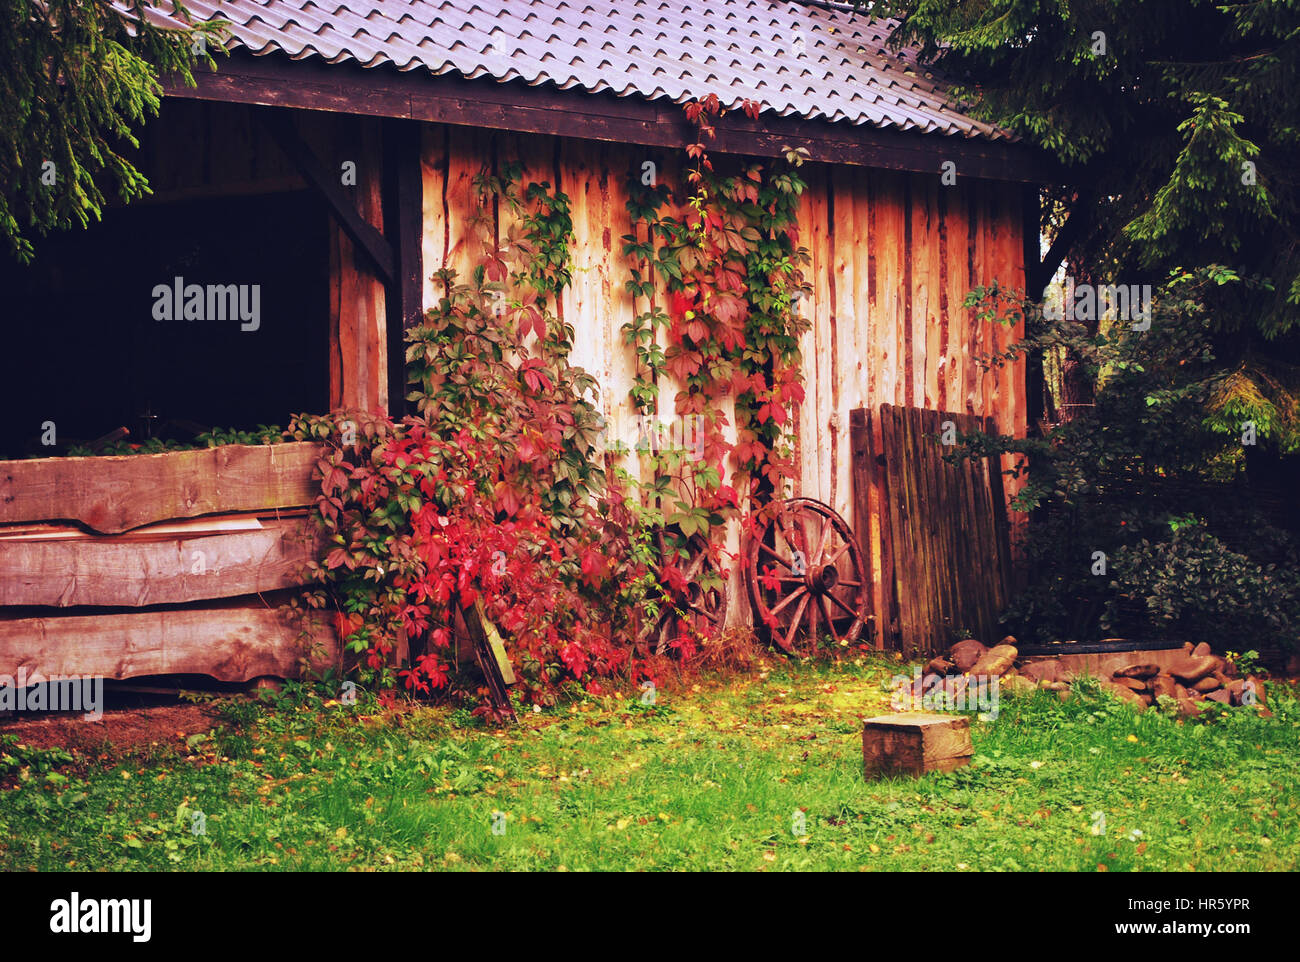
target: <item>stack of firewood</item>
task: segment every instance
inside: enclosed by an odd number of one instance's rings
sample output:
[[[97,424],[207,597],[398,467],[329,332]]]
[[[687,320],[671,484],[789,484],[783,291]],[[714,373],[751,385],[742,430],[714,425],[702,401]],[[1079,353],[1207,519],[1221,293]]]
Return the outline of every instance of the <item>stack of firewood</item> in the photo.
[[[1136,662],[1113,670],[1108,678],[1100,679],[1102,686],[1118,696],[1142,707],[1156,705],[1161,696],[1173,699],[1183,715],[1191,715],[1199,711],[1203,702],[1210,701],[1232,706],[1257,706],[1267,712],[1265,686],[1257,677],[1242,677],[1235,664],[1225,657],[1213,654],[1208,644],[1193,645],[1186,643],[1182,657],[1165,667],[1150,663]]]
[[[1233,661],[1213,653],[1208,645],[1185,643],[1183,654],[1165,666],[1141,660],[1139,653],[1133,653],[1133,661],[1115,667],[1114,658],[1104,668],[1098,681],[1102,688],[1142,709],[1158,705],[1162,696],[1172,700],[1183,716],[1197,714],[1208,701],[1224,705],[1254,707],[1268,715],[1265,684],[1259,677],[1242,675]],[[923,669],[927,688],[952,676],[975,677],[999,676],[1002,687],[1015,692],[1028,692],[1039,688],[1058,692],[1064,701],[1076,676],[1056,657],[1027,662],[1017,666],[1018,651],[1015,638],[1009,636],[991,649],[974,638],[955,643],[946,655],[933,658]]]

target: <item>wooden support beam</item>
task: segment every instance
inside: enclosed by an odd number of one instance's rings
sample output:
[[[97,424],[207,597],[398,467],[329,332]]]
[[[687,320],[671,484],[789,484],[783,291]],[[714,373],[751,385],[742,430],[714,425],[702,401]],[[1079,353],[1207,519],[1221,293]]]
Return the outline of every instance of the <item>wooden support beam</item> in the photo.
[[[514,720],[515,716],[506,687],[515,683],[516,679],[502,640],[498,631],[487,616],[481,596],[474,604],[463,610],[464,620],[472,640],[474,658],[484,676],[492,703],[496,709]]]
[[[263,520],[259,530],[170,536],[147,542],[131,535],[99,537],[87,536],[65,540],[0,540],[0,606],[144,606],[234,597],[304,585],[309,581],[308,564],[315,559],[318,548],[316,531],[307,516],[294,518]]]
[[[164,87],[167,96],[268,105],[417,120],[680,149],[693,142],[696,135],[679,105],[635,97],[528,86],[522,82],[500,82],[487,78],[473,80],[350,63],[326,64],[317,60],[294,61],[277,55],[255,56],[237,52],[220,62],[216,73],[196,72],[194,88],[173,81]],[[1059,165],[1049,156],[1024,144],[909,132],[799,118],[765,116],[753,121],[736,111],[718,120],[712,150],[755,156],[780,156],[786,147],[806,147],[813,160],[938,174],[942,160],[954,160],[962,176],[1033,183],[1066,182]]]
[[[1039,279],[1036,270],[1040,265],[1041,238],[1040,215],[1040,195],[1037,186],[1027,185],[1022,188],[1023,256],[1026,281],[1026,295],[1036,300],[1041,297],[1044,283],[1034,286]],[[1043,364],[1041,355],[1029,354],[1024,368],[1027,425],[1036,425],[1043,415],[1045,389]]]
[[[1082,195],[1077,201],[1072,212],[1054,239],[1047,253],[1040,262],[1037,257],[1026,261],[1026,286],[1028,295],[1035,300],[1041,300],[1045,288],[1074,245],[1085,234],[1092,211],[1089,200]]]
[[[330,171],[322,165],[294,127],[291,115],[284,111],[258,112],[277,144],[295,165],[309,184],[323,197],[341,228],[353,243],[367,254],[382,279],[390,284],[396,276],[396,263],[393,249],[386,238],[361,215],[352,198],[342,187],[341,170]]]
[[[98,676],[118,680],[149,675],[200,674],[233,683],[262,676],[298,677],[304,658],[317,667],[332,665],[338,658],[338,637],[327,617],[317,611],[307,622],[287,608],[268,607],[251,598],[240,604],[155,610],[0,619],[0,672],[14,676],[24,667],[29,684],[56,675]]]
[[[420,323],[423,316],[422,290],[423,280],[422,245],[423,215],[423,188],[420,126],[416,123],[390,119],[385,121],[383,131],[384,177],[384,225],[395,254],[396,274],[389,284],[386,299],[387,311],[388,393],[390,414],[396,418],[407,413],[405,353],[405,332]]]
[[[0,462],[0,524],[43,521],[75,521],[103,534],[116,534],[157,521],[214,514],[314,505],[320,486],[312,477],[321,450],[309,441],[269,445],[226,445],[205,449],[122,456],[63,457]]]

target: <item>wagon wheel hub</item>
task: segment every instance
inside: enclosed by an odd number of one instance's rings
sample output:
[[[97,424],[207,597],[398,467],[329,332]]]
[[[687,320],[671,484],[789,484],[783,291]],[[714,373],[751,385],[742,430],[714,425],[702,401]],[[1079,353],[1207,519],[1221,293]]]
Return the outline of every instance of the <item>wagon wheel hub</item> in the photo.
[[[867,623],[869,577],[853,530],[831,507],[814,499],[796,498],[779,503],[772,512],[760,513],[746,550],[746,576],[756,624],[763,624],[773,644],[790,654],[811,654],[825,642],[840,647],[858,642]]]
[[[815,595],[819,596],[829,592],[838,584],[839,576],[837,568],[833,565],[828,564],[815,566],[809,569],[805,576],[805,582],[809,590]]]

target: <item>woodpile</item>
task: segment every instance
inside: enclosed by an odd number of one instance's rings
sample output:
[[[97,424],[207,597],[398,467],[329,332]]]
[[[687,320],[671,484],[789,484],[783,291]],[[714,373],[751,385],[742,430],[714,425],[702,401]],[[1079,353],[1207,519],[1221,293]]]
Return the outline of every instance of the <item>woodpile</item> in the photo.
[[[1102,689],[1142,710],[1161,705],[1175,705],[1182,716],[1198,715],[1210,701],[1226,706],[1254,707],[1269,717],[1265,683],[1257,676],[1243,676],[1233,661],[1213,653],[1208,644],[1184,644],[1182,653],[1170,659],[1168,652],[1152,653],[1148,661],[1141,652],[1116,653],[1097,673],[1078,672],[1066,664],[1069,655],[1025,662],[1016,667],[1019,654],[1015,637],[1008,636],[992,648],[973,638],[959,641],[944,655],[929,660],[922,675],[926,689],[950,684],[953,676],[976,678],[999,677],[1001,688],[1022,694],[1039,689],[1055,691],[1065,701],[1075,679],[1092,673]]]
[[[1142,710],[1159,704],[1159,698],[1172,699],[1183,716],[1196,715],[1209,702],[1230,706],[1256,707],[1268,715],[1265,685],[1258,677],[1242,677],[1236,665],[1227,658],[1214,654],[1208,644],[1185,643],[1182,657],[1164,666],[1137,660],[1114,670],[1098,679],[1101,687]]]
[[[305,662],[324,669],[337,663],[339,643],[334,623],[324,612],[297,610],[290,605],[313,580],[309,566],[321,553],[320,534],[308,515],[321,485],[314,472],[322,451],[313,443],[291,442],[268,445],[244,445],[121,456],[50,458],[0,462],[0,674],[16,675],[21,667],[31,679],[79,676],[124,680],[152,676],[197,674],[229,682],[299,675]]]

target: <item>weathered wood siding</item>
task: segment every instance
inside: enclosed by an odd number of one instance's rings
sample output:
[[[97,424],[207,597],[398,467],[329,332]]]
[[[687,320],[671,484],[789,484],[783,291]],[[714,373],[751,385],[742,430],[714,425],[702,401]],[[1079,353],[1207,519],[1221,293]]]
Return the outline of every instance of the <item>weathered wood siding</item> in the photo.
[[[976,364],[980,353],[1003,349],[1023,331],[976,322],[963,303],[967,290],[997,280],[1004,285],[1023,287],[1022,225],[1018,186],[968,180],[945,188],[935,176],[813,165],[808,174],[810,185],[801,220],[805,244],[811,251],[814,295],[804,314],[814,322],[803,346],[807,397],[800,413],[801,493],[823,499],[848,518],[852,509],[849,411],[884,403],[993,417],[1002,431],[1024,430],[1026,406],[1022,367],[985,371]]]
[[[973,312],[962,307],[967,290],[996,280],[1007,286],[1024,286],[1020,186],[959,178],[956,186],[941,185],[937,161],[934,175],[909,174],[856,167],[809,164],[803,170],[809,185],[800,217],[801,241],[812,257],[806,275],[814,293],[800,308],[813,324],[803,343],[807,398],[799,408],[795,433],[801,470],[793,493],[823,499],[854,524],[853,507],[849,411],[886,402],[991,417],[1002,430],[1023,432],[1026,414],[1023,368],[984,372],[976,364],[980,353],[1002,348],[1022,332],[975,322]],[[511,228],[505,210],[495,210],[489,236],[475,237],[467,227],[478,206],[473,177],[515,159],[524,165],[524,181],[547,181],[570,196],[574,224],[573,281],[560,306],[561,316],[576,329],[574,360],[599,380],[603,413],[619,437],[627,439],[632,409],[628,397],[634,371],[632,350],[623,343],[621,328],[634,317],[634,306],[623,285],[629,275],[621,238],[632,231],[626,206],[628,176],[640,176],[644,160],[654,160],[660,177],[673,178],[671,156],[651,149],[540,135],[518,135],[430,124],[424,138],[424,266],[426,278],[445,264],[464,275],[483,257],[486,243],[503,243]],[[675,385],[661,384],[660,418],[672,419]],[[744,591],[733,590],[732,616],[745,617]],[[425,306],[436,302],[435,284],[426,280]]]
[[[58,675],[103,676],[119,680],[147,675],[197,673],[228,681],[246,681],[259,675],[296,675],[301,658],[326,667],[338,658],[338,638],[328,617],[319,612],[305,619],[285,606],[297,590],[311,581],[308,565],[319,555],[319,535],[305,517],[320,488],[313,474],[320,450],[313,444],[296,442],[114,457],[72,457],[0,462],[0,674],[15,676],[23,668],[31,681]]]

